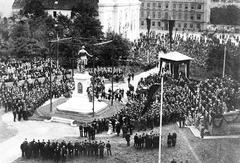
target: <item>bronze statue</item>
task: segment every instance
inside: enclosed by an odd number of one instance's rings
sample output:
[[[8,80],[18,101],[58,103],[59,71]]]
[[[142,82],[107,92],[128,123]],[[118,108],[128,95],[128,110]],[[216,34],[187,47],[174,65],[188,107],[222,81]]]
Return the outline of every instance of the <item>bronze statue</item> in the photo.
[[[85,46],[82,46],[81,51],[80,49],[78,53],[77,68],[79,72],[84,72],[85,70],[85,66],[87,65],[88,61],[87,56],[92,57],[92,55],[91,55],[85,50]]]

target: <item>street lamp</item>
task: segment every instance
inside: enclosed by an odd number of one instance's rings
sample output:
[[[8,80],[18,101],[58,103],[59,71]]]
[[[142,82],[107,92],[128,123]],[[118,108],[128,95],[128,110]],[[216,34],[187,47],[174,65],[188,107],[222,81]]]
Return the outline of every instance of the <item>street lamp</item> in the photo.
[[[56,53],[56,57],[57,59],[56,58],[57,62],[57,70],[59,67],[59,51],[58,53],[59,49],[59,41],[58,28],[59,27],[58,24],[55,24],[54,27],[56,28],[57,40],[57,47],[56,51],[57,49]]]

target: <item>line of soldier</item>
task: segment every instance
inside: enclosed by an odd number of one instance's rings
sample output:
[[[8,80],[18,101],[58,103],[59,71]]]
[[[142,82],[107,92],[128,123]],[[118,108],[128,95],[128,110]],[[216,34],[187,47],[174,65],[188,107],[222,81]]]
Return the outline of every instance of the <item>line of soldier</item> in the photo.
[[[170,147],[175,147],[176,146],[177,138],[177,134],[175,133],[171,134],[170,132],[167,137],[167,146]]]
[[[134,137],[134,147],[137,149],[144,149],[142,148],[149,149],[158,148],[159,146],[159,134],[158,134],[151,132],[149,134],[147,133],[138,134],[136,133]]]
[[[22,158],[29,159],[33,159],[40,158],[44,160],[53,160],[57,162],[61,161],[59,160],[66,161],[68,157],[69,159],[80,156],[93,156],[97,157],[104,158],[104,150],[106,146],[107,155],[108,155],[112,156],[110,140],[109,142],[108,140],[106,144],[100,140],[101,141],[88,141],[86,140],[81,142],[77,140],[75,142],[69,141],[68,143],[64,140],[59,142],[57,141],[50,141],[49,139],[46,143],[43,139],[40,143],[40,140],[37,141],[36,142],[34,138],[31,142],[28,142],[26,138],[25,140],[20,146],[20,148],[22,152]]]

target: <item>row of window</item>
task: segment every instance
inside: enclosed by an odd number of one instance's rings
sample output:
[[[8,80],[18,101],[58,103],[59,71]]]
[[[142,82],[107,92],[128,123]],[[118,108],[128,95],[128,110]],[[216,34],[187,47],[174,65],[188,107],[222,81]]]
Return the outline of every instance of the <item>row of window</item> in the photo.
[[[176,9],[181,9],[190,10],[188,9],[197,10],[195,9],[201,10],[202,8],[202,4],[190,3],[173,3],[172,5],[174,6],[171,8]],[[141,6],[143,9],[146,5],[147,8],[160,8],[167,9],[169,8],[169,4],[167,1],[164,5],[162,2],[143,2],[142,1]]]
[[[194,23],[177,23],[176,25],[175,23],[175,28],[194,28],[194,24],[195,26],[197,29],[201,29],[201,25],[200,23],[192,24]],[[151,24],[152,27],[157,27],[168,26],[168,23],[163,23],[159,21],[158,22],[154,21],[152,21]],[[141,26],[144,26],[145,25],[145,21],[141,21]]]
[[[191,14],[179,12],[180,13],[173,12],[172,18],[175,20],[175,19],[179,19],[180,20],[184,18],[184,20],[201,20],[202,18],[202,14],[200,13],[195,14]],[[147,11],[148,12],[141,11],[141,16],[142,18],[149,17],[153,19],[159,18],[160,20],[160,18],[169,19],[169,15],[168,12],[164,12],[166,13],[151,11],[153,12]]]

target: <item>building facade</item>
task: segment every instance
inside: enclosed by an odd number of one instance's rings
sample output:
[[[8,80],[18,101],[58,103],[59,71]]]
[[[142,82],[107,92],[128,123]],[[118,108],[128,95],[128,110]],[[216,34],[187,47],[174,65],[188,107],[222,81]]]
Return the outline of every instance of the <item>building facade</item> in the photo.
[[[103,31],[104,33],[112,31],[119,34],[122,34],[124,38],[126,38],[132,41],[138,38],[139,36],[139,24],[140,17],[139,19],[140,4],[139,0],[43,0],[41,1],[44,7],[46,12],[50,15],[55,16],[59,14],[61,14],[70,17],[72,8],[79,2],[82,1],[88,1],[86,2],[93,1],[90,3],[97,3],[98,7],[99,15],[98,17],[103,27]],[[16,0],[13,4],[12,8],[15,13],[20,11],[25,5],[27,0]]]
[[[151,19],[151,31],[169,30],[168,29],[168,24],[167,20],[175,20],[175,23],[174,30],[179,31],[187,30],[190,31],[201,31],[206,29],[207,25],[210,21],[210,0],[141,0],[140,17],[140,31],[144,33],[147,29],[146,17]]]

